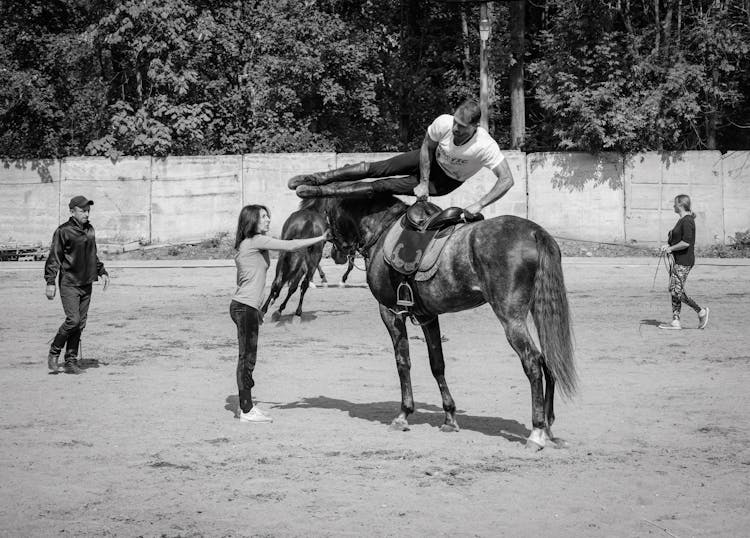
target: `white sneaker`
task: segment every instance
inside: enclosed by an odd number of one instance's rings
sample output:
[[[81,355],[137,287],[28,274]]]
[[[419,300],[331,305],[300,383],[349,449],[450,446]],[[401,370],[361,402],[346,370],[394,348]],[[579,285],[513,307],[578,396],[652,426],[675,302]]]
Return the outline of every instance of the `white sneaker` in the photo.
[[[699,324],[698,328],[700,329],[704,329],[707,325],[709,315],[709,311],[710,312],[708,307],[706,307],[701,310],[698,315],[699,317]]]
[[[658,328],[662,329],[681,330],[682,328],[681,324],[680,319],[676,318],[674,319],[673,319],[671,323],[667,324],[660,324]]]
[[[253,407],[249,412],[245,413],[240,410],[239,417],[240,422],[245,422],[266,423],[273,422],[272,418],[266,415],[256,407]]]

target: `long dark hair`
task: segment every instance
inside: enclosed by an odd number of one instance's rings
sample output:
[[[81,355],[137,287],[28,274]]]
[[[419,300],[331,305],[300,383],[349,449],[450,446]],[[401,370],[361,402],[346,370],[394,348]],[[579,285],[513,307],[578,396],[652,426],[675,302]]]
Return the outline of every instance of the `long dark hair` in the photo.
[[[270,217],[270,213],[265,205],[252,204],[243,207],[239,215],[234,248],[238,249],[241,243],[244,239],[252,237],[258,234],[258,228],[260,221],[261,210],[265,210]]]

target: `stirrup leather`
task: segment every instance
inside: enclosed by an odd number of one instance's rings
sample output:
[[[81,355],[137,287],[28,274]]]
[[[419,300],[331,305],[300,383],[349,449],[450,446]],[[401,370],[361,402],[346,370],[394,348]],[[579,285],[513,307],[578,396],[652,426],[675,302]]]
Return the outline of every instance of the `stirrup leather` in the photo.
[[[413,291],[409,283],[404,281],[405,282],[401,282],[397,288],[396,294],[397,298],[396,305],[409,308],[414,306],[414,296]]]

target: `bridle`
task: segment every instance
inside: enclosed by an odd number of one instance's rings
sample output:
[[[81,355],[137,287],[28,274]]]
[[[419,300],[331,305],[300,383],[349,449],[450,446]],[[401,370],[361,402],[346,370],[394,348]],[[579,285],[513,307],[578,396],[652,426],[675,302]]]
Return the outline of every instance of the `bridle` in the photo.
[[[325,215],[331,235],[331,240],[342,252],[346,252],[348,257],[353,259],[358,251],[366,261],[369,259],[369,251],[390,227],[400,215],[397,216],[381,228],[378,233],[374,233],[370,239],[365,242],[358,226],[357,228],[357,240],[353,243],[349,243],[345,242],[337,224],[337,219],[331,218],[330,210],[327,210]]]

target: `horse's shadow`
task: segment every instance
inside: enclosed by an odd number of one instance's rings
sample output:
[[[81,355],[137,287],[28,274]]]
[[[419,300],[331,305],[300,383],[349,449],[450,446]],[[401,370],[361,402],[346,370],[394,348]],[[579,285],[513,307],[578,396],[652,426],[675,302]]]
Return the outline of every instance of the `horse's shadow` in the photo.
[[[308,311],[304,311],[301,316],[297,316],[294,312],[287,314],[276,315],[278,311],[274,311],[270,314],[266,314],[266,322],[273,323],[277,326],[282,326],[297,323],[307,323],[317,319],[320,312],[328,315],[335,314],[333,315],[339,314],[343,315],[352,313],[350,310],[312,310]]]
[[[659,327],[658,326],[665,323],[665,322],[659,320],[651,319],[643,319],[641,320],[640,321],[640,325],[647,325]]]
[[[400,402],[391,401],[356,403],[341,399],[336,399],[323,396],[304,398],[298,401],[285,404],[273,404],[272,407],[278,409],[336,409],[348,413],[350,417],[390,425],[400,409]],[[474,431],[490,436],[500,436],[511,442],[524,444],[531,431],[522,424],[514,420],[505,419],[498,417],[489,417],[458,414],[456,418],[462,429]],[[434,405],[415,402],[415,412],[408,418],[410,426],[425,424],[438,428],[444,423],[444,412],[442,408]],[[227,396],[225,409],[235,412],[238,405],[238,399],[237,395]]]

